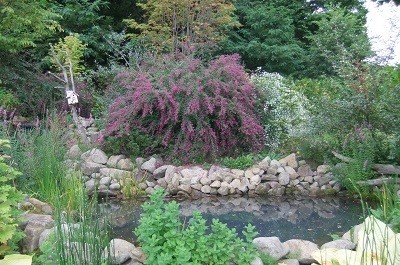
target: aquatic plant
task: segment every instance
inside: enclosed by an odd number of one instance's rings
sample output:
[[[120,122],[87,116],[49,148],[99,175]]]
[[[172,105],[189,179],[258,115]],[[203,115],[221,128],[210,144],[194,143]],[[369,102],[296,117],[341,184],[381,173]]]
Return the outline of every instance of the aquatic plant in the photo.
[[[258,253],[252,243],[253,238],[258,234],[254,231],[254,226],[248,225],[243,233],[246,240],[238,239],[235,229],[231,229],[217,219],[213,219],[210,233],[206,234],[207,228],[205,219],[197,212],[194,213],[192,218],[187,225],[183,224],[179,215],[179,205],[174,201],[167,203],[164,202],[165,191],[162,189],[157,189],[150,197],[151,201],[144,204],[139,226],[135,229],[135,233],[147,258],[145,263],[154,265],[161,264],[227,264],[232,261],[239,265],[249,265]]]

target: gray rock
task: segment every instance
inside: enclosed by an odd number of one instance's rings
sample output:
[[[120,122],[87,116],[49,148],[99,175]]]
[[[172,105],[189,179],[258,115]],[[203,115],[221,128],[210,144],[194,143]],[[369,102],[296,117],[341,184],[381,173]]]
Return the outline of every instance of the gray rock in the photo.
[[[171,166],[169,165],[164,165],[160,167],[158,167],[158,168],[154,170],[153,175],[155,179],[157,179],[164,178],[166,174],[167,169]]]
[[[254,174],[251,169],[249,169],[244,172],[244,176],[249,179],[254,176]]]
[[[112,183],[109,187],[110,190],[120,190],[121,189],[121,185],[118,183]]]
[[[53,211],[50,205],[32,197],[28,199],[28,202],[32,204],[36,209],[40,210],[40,212],[45,214],[48,215],[52,215]]]
[[[310,183],[310,184],[314,182],[314,178],[311,176],[306,176],[305,178],[304,176],[304,181]]]
[[[346,249],[353,250],[356,248],[356,244],[348,240],[343,239],[340,239],[336,240],[329,242],[326,243],[321,246],[321,249],[329,248],[342,249]]]
[[[68,151],[67,153],[67,157],[70,159],[75,160],[79,159],[82,154],[82,152],[78,145],[73,145]]]
[[[330,171],[330,167],[327,165],[321,165],[317,167],[317,173],[325,174],[326,173]]]
[[[190,185],[189,183],[189,185],[183,184],[182,184],[178,186],[178,191],[182,191],[188,194],[190,194],[192,189]]]
[[[109,185],[111,181],[111,177],[108,176],[106,177],[101,178],[99,183],[100,185],[104,185],[108,186]]]
[[[262,181],[273,181],[277,182],[278,180],[278,176],[267,174],[269,175],[263,175],[261,178]]]
[[[221,194],[219,195],[225,196],[229,194],[229,186],[227,185],[221,185],[219,189],[217,190],[218,194]]]
[[[85,187],[87,192],[91,193],[91,192],[95,191],[96,187],[96,183],[94,179],[91,179],[86,182],[85,183]]]
[[[207,171],[198,166],[194,166],[194,167],[185,168],[180,171],[181,175],[185,178],[189,178],[190,179],[196,177],[203,178],[207,176]]]
[[[24,253],[31,253],[39,247],[39,242],[40,236],[44,230],[52,228],[54,225],[54,221],[50,215],[30,214],[26,214],[22,216],[26,221],[26,226],[24,230],[25,236],[22,241],[22,248]]]
[[[290,178],[289,173],[285,172],[281,172],[283,173],[280,173],[278,178],[279,184],[281,184],[283,186],[288,185],[290,180]]]
[[[104,250],[103,255],[101,256],[106,257],[108,256],[108,252],[110,252],[110,254],[109,254],[112,264],[122,264],[130,259],[132,254],[131,254],[136,248],[133,244],[125,240],[121,239],[114,239],[109,242],[109,247]]]
[[[168,184],[167,183],[165,179],[166,178],[158,178],[160,179],[156,179],[158,180],[156,181],[158,185],[164,188],[166,188]]]
[[[244,176],[244,171],[239,169],[231,169],[231,172],[237,177],[235,178],[240,178]]]
[[[81,169],[83,174],[89,176],[90,176],[95,173],[99,173],[102,168],[106,168],[104,167],[106,166],[98,163],[87,161],[85,161],[82,165]]]
[[[297,154],[293,153],[289,155],[284,158],[280,159],[279,161],[282,165],[287,166],[294,168],[294,169],[298,167],[297,158],[296,160],[296,155]]]
[[[210,185],[211,184],[211,180],[210,179],[206,177],[201,177],[203,178],[199,178],[201,179],[199,180],[202,185]]]
[[[261,171],[262,170],[258,167],[255,166],[251,168],[252,173],[255,175],[259,175]]]
[[[141,168],[142,165],[145,161],[145,159],[141,157],[137,157],[135,160],[136,166],[139,168]]]
[[[118,162],[122,159],[125,159],[125,156],[123,155],[118,155],[114,156],[110,156],[107,162],[107,165],[108,167],[117,168],[117,166]]]
[[[190,185],[192,183],[191,178],[180,178],[179,181],[180,184],[186,185]]]
[[[176,172],[176,167],[172,165],[168,165],[168,166],[165,172],[165,179],[167,183],[171,182],[171,181],[173,177]]]
[[[261,180],[261,177],[258,175],[254,175],[254,176],[250,178],[250,184],[255,185],[256,185],[260,184]]]
[[[48,228],[50,229],[45,229],[40,235],[38,243],[38,247],[40,248],[43,244],[48,239],[53,232],[54,234],[54,228]]]
[[[201,192],[208,194],[211,192],[211,187],[207,185],[206,185],[201,188]]]
[[[281,166],[280,162],[274,159],[275,160],[271,160],[270,165],[271,167],[275,166],[277,168]]]
[[[231,187],[236,189],[240,189],[239,188],[241,185],[241,181],[238,179],[234,179],[230,184]]]
[[[313,175],[313,171],[311,170],[310,166],[306,164],[307,165],[303,165],[298,168],[298,172],[299,176],[304,177],[308,176],[312,176]]]
[[[282,196],[285,192],[285,188],[283,187],[277,187],[275,188],[270,188],[272,189],[268,190],[268,194],[270,195],[277,196]]]
[[[156,170],[157,166],[156,167],[157,162],[156,158],[152,157],[150,159],[142,164],[140,168],[143,170],[145,170],[151,173],[152,173]]]
[[[124,159],[120,159],[117,163],[117,168],[122,170],[131,171],[134,169],[134,165],[131,161],[130,159],[126,158]]]
[[[148,194],[152,194],[154,192],[154,188],[150,187],[149,187],[145,189],[145,192]]]
[[[258,237],[253,240],[253,243],[257,249],[261,252],[269,255],[274,258],[274,259],[279,260],[284,257],[289,253],[289,247],[284,245],[279,239],[278,237]]]
[[[155,187],[155,183],[151,181],[147,181],[147,179],[145,182],[148,187],[153,187],[154,188]]]
[[[270,185],[271,189],[274,189],[282,187],[280,186],[282,185],[277,182],[273,181],[272,181],[268,183]]]
[[[89,154],[89,160],[95,163],[101,164],[105,165],[107,163],[108,159],[107,155],[101,150],[97,148],[95,148],[91,150]]]
[[[217,180],[212,183],[210,185],[211,188],[217,188],[221,187],[221,182],[218,180]]]
[[[309,264],[317,262],[311,255],[314,251],[318,250],[318,245],[310,241],[297,239],[292,239],[282,243],[290,250],[289,255],[297,256],[296,257],[296,259],[302,264]]]
[[[190,185],[192,189],[196,190],[201,191],[201,188],[204,186],[202,184],[196,183],[198,184],[194,184]]]
[[[103,168],[99,170],[101,171],[100,172],[103,176],[107,176],[111,178],[111,179],[115,179],[120,180],[128,177],[132,177],[132,172],[118,169],[110,168]]]
[[[260,184],[256,186],[255,191],[255,193],[261,195],[265,195],[267,194],[269,189],[270,189],[270,187],[268,183],[260,183]]]
[[[319,186],[322,186],[328,184],[330,181],[331,180],[327,177],[320,177],[317,181]]]
[[[277,171],[278,167],[276,166],[272,166],[267,169],[267,174],[270,175],[276,175],[277,173]]]

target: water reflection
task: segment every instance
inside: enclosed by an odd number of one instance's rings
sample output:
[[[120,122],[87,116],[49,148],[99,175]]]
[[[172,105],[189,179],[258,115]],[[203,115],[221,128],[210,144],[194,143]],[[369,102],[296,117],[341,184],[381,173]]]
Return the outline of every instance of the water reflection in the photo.
[[[200,211],[210,224],[212,218],[218,218],[230,227],[234,227],[239,233],[249,223],[254,225],[260,236],[277,236],[283,241],[295,238],[310,240],[318,244],[322,244],[331,240],[330,234],[342,234],[347,231],[354,225],[361,223],[362,209],[359,202],[348,198],[292,198],[276,197],[272,198],[218,197],[205,197],[198,200],[191,200],[180,201],[182,218],[189,219],[194,210]],[[120,237],[134,242],[133,228],[137,226],[141,211],[139,202],[111,202],[103,205],[103,209],[109,217],[113,229],[114,237]]]

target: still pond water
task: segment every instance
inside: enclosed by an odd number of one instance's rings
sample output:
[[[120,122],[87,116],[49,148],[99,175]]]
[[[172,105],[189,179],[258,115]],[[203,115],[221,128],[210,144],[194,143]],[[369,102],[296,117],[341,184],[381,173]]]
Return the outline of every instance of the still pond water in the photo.
[[[363,211],[359,201],[351,198],[338,197],[332,198],[288,198],[284,197],[264,198],[248,198],[242,197],[238,198],[226,197],[207,197],[196,200],[189,200],[179,201],[182,218],[189,220],[194,210],[200,211],[210,225],[212,218],[217,218],[231,228],[235,228],[239,234],[248,223],[253,224],[261,237],[278,236],[282,242],[294,238],[309,240],[320,245],[332,240],[331,234],[342,235],[353,226],[362,222]],[[110,202],[101,206],[109,218],[113,229],[112,237],[122,238],[129,241],[134,241],[135,237],[132,231],[139,223],[142,202],[123,201],[125,202]]]

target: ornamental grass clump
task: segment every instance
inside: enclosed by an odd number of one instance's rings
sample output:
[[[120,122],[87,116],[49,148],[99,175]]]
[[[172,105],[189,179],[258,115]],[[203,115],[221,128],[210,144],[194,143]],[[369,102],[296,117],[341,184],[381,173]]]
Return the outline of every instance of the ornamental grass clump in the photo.
[[[157,60],[151,60],[143,64],[139,72],[134,72],[129,69],[117,75],[115,79],[115,86],[126,88],[126,93],[115,100],[109,109],[109,117],[105,132],[106,139],[110,137],[126,137],[135,130],[152,137],[154,141],[158,141],[161,152],[173,152],[181,158],[186,159],[232,154],[236,151],[255,151],[261,149],[264,143],[263,130],[255,110],[255,104],[256,92],[243,68],[239,63],[240,56],[236,55],[223,55],[211,61],[206,65],[198,59],[183,55],[168,55]]]

